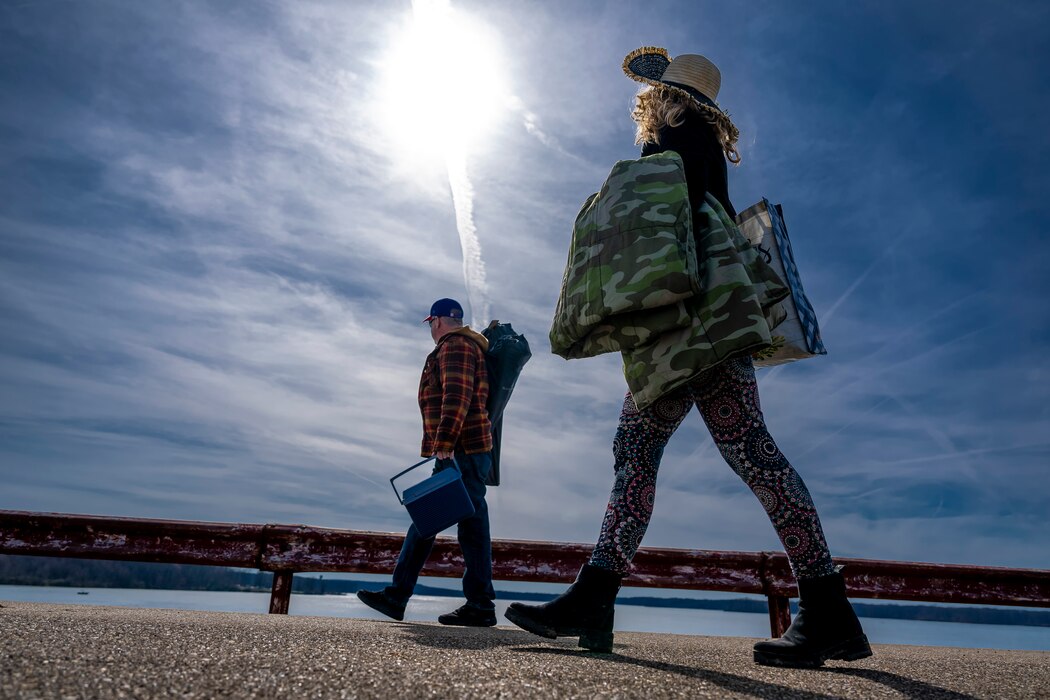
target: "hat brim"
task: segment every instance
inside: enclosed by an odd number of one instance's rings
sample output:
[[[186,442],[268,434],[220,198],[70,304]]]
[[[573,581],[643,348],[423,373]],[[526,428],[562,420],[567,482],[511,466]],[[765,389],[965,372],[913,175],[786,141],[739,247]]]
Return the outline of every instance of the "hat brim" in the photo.
[[[626,56],[622,66],[624,73],[633,80],[650,86],[667,88],[692,100],[699,109],[708,113],[721,124],[729,138],[731,143],[735,143],[739,137],[739,131],[725,111],[713,100],[694,88],[681,84],[663,80],[662,77],[671,62],[667,50],[659,47],[648,46],[637,49]]]
[[[623,70],[626,75],[636,81],[656,85],[671,62],[668,51],[659,47],[648,46],[637,49],[626,56],[623,62]]]

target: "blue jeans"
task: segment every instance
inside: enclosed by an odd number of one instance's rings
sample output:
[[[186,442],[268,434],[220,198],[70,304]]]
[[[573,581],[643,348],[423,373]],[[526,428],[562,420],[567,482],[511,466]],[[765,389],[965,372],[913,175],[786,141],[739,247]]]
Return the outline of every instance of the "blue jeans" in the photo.
[[[492,466],[491,453],[469,455],[458,452],[454,456],[462,473],[465,486],[476,512],[458,523],[458,539],[464,560],[463,591],[468,605],[485,610],[494,610],[495,594],[492,583],[491,534],[485,497],[486,491],[484,480]],[[434,538],[422,538],[413,523],[407,532],[400,555],[393,574],[393,582],[385,591],[399,602],[407,602],[413,592],[420,573],[432,549]],[[438,459],[434,472],[453,467],[453,461]]]

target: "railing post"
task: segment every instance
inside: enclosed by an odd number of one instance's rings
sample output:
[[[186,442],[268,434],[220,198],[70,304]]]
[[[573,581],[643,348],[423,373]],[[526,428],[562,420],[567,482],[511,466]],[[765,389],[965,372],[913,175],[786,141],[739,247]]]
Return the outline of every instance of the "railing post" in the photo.
[[[790,605],[789,600],[786,596],[772,595],[767,595],[771,634],[771,637],[778,638],[784,634],[791,622]]]
[[[388,574],[395,566],[404,536],[399,534],[338,530],[298,525],[227,523],[144,519],[0,510],[0,555],[23,555],[237,567],[274,573],[270,613],[288,614],[294,571]],[[1003,605],[1050,608],[1050,570],[848,559],[851,570],[849,592],[853,597],[978,605]],[[782,635],[790,625],[788,598],[795,592],[786,555],[776,552],[718,552],[698,550],[642,549],[632,562],[631,585],[754,593],[766,595],[772,635]],[[507,581],[570,582],[594,548],[586,544],[495,540],[494,578]],[[425,572],[434,576],[461,576],[463,563],[453,538],[441,538]]]
[[[271,614],[287,614],[289,609],[290,598],[292,587],[293,571],[289,570],[279,570],[274,572],[269,612]]]

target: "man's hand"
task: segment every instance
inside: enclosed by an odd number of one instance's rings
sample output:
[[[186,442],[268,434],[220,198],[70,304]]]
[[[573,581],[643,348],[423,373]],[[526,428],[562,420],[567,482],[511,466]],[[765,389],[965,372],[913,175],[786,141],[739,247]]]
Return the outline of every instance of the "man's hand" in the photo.
[[[436,458],[443,460],[447,460],[452,459],[453,453],[452,451],[445,451],[439,450],[435,452]]]

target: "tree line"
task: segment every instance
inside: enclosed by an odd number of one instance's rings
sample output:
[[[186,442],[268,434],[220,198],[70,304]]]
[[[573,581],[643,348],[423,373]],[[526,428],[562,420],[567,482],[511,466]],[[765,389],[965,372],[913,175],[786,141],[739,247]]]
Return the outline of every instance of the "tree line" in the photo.
[[[0,555],[0,585],[65,586],[69,587],[268,592],[272,586],[272,572],[211,566],[79,559],[55,557]],[[948,607],[918,604],[876,604],[857,602],[853,605],[861,617],[983,624],[1020,625],[1050,627],[1050,611],[999,607]],[[617,603],[660,607],[708,609],[766,614],[766,601],[745,598],[729,599],[663,598],[640,595],[621,595]],[[300,594],[347,594],[376,584],[362,581],[299,575],[293,577],[293,592]],[[535,601],[548,601],[554,595],[537,592],[497,592],[498,598]],[[417,594],[459,596],[459,591],[419,584]]]

